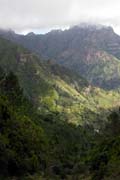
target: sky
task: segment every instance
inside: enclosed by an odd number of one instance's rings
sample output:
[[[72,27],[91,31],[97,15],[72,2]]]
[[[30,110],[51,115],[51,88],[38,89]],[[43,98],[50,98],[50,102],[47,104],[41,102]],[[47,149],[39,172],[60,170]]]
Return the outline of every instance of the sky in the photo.
[[[82,23],[90,23],[94,24],[96,23],[111,26],[113,26],[114,30],[119,34],[120,34],[120,0],[0,0],[0,28],[5,29],[11,29],[19,33],[21,33],[25,34],[32,31],[36,33],[45,33],[51,30],[52,29],[65,29],[70,27],[71,26]]]

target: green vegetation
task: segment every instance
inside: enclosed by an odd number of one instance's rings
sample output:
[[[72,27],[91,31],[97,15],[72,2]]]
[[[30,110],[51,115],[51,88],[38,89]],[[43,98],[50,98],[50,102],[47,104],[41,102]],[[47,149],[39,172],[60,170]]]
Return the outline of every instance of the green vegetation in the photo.
[[[94,25],[88,25],[84,27],[78,25],[78,26],[73,27],[68,30],[62,31],[56,30],[48,33],[44,35],[29,34],[25,36],[20,35],[13,33],[7,32],[1,33],[4,37],[20,44],[27,48],[33,52],[38,54],[46,59],[53,59],[57,63],[61,64],[66,67],[71,69],[81,75],[94,85],[108,90],[115,89],[119,88],[120,74],[120,36],[115,33],[112,27],[101,26],[101,28]]]
[[[2,75],[0,78],[0,179],[8,179],[13,177],[17,177],[21,179],[66,179],[92,179],[96,180],[119,179],[120,168],[119,170],[120,160],[120,121],[120,112],[116,110],[109,115],[108,120],[98,131],[91,125],[85,124],[82,126],[75,126],[72,124],[65,121],[66,118],[69,118],[65,114],[57,112],[49,112],[42,114],[35,112],[34,108],[31,103],[25,97],[22,90],[19,85],[17,77],[12,73],[5,75],[1,68]]]
[[[108,123],[106,123],[105,127],[101,130],[100,134],[95,146],[94,147],[91,151],[90,162],[90,170],[93,174],[93,180],[97,180],[101,179],[108,180],[118,180],[120,177],[120,111],[118,110],[119,111],[115,110],[117,111],[112,112],[108,118]]]
[[[44,178],[58,178],[58,179],[70,177],[79,176],[80,171],[86,171],[86,167],[84,170],[84,162],[83,160],[86,153],[85,149],[90,146],[89,135],[93,129],[89,127],[86,135],[86,130],[82,127],[77,127],[67,123],[64,121],[65,115],[62,115],[56,112],[52,113],[44,114],[37,114],[35,111],[34,112],[30,102],[25,98],[21,89],[18,82],[17,77],[13,73],[9,73],[9,74],[2,77],[0,81],[0,175],[4,177],[14,177],[12,176],[21,177],[31,175],[38,174]],[[29,108],[32,108],[31,113]]]
[[[0,38],[0,66],[4,69],[5,73],[12,72],[17,76],[20,84],[20,86],[23,90],[26,97],[34,104],[34,108],[38,110],[38,113],[46,113],[50,111],[53,112],[57,112],[66,114],[66,120],[75,124],[80,124],[92,122],[95,124],[95,120],[97,116],[98,121],[101,119],[106,120],[106,116],[109,112],[109,110],[119,105],[119,92],[110,91],[106,91],[96,87],[90,86],[86,80],[77,74],[61,66],[55,64],[50,61],[43,63],[35,54],[31,53],[27,50],[8,41]]]
[[[119,179],[120,169],[120,111],[115,109],[119,106],[119,92],[115,91],[106,91],[96,87],[90,86],[87,81],[67,69],[48,62],[42,64],[37,56],[22,48],[3,39],[0,39],[0,122],[0,179],[7,180],[15,179],[22,180],[52,180],[63,179],[68,180],[75,179],[82,180],[86,179],[93,180],[113,180]]]

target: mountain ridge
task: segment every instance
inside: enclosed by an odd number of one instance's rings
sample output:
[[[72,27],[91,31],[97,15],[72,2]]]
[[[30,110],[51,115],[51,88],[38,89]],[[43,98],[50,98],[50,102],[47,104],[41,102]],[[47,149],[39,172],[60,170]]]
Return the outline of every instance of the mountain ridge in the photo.
[[[113,91],[104,90],[91,84],[81,76],[65,67],[58,64],[51,59],[47,61],[40,57],[36,54],[28,50],[23,47],[0,37],[0,179],[53,179],[79,179],[83,180],[86,179],[95,180],[119,179],[120,175],[120,160],[119,156],[120,144],[120,92],[115,90]],[[88,64],[95,62],[98,66],[99,62],[113,61],[119,64],[119,60],[111,55],[108,57],[107,52],[104,51],[105,61],[103,57],[99,60],[97,56],[103,56],[103,52],[93,51],[95,57],[94,61],[88,59]]]
[[[62,31],[58,30],[52,31],[44,35],[36,35],[32,33],[25,35],[18,35],[12,32],[7,33],[3,32],[0,33],[3,37],[12,41],[16,43],[20,44],[34,53],[36,53],[40,56],[47,60],[52,59],[57,63],[71,69],[81,75],[94,85],[101,87],[105,89],[115,89],[119,88],[120,76],[120,36],[115,33],[112,27],[89,25],[83,26],[75,26],[67,30]]]
[[[51,61],[45,61],[41,59],[35,54],[29,51],[22,47],[10,42],[10,41],[0,38],[0,65],[4,70],[7,73],[12,71],[18,78],[21,88],[23,88],[24,93],[27,98],[32,101],[36,109],[40,112],[42,111],[44,113],[51,111],[57,111],[61,113],[66,114],[68,119],[73,123],[78,124],[85,123],[88,117],[88,123],[94,121],[96,116],[101,116],[101,111],[103,111],[103,117],[107,118],[106,117],[107,113],[105,116],[104,112],[110,112],[110,109],[119,105],[119,92],[105,91],[99,88],[92,86],[83,78],[79,75],[68,69],[59,65],[57,65]]]

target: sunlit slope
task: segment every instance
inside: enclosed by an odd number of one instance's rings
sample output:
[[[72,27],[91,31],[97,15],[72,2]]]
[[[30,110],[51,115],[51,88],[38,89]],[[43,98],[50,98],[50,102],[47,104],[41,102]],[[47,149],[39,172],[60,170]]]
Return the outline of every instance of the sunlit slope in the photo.
[[[18,76],[21,86],[24,90],[24,94],[33,102],[35,106],[38,110],[38,112],[42,112],[46,113],[49,111],[57,111],[67,115],[65,119],[77,124],[85,122],[94,121],[96,117],[101,116],[101,110],[103,113],[103,115],[110,109],[118,105],[119,105],[119,98],[120,96],[118,92],[108,91],[103,90],[99,88],[92,86],[83,78],[77,74],[63,67],[50,62],[44,62],[40,60],[38,56],[21,47],[1,38],[0,41],[0,66],[7,72],[12,71]],[[105,115],[104,118],[105,120]]]

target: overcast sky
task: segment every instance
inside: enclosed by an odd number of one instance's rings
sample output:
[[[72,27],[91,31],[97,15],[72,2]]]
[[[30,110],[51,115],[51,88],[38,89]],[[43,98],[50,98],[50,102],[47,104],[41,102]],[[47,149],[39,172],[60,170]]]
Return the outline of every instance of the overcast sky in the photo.
[[[58,28],[63,28],[63,29],[73,25],[85,22],[104,24],[113,26],[116,32],[120,34],[120,0],[0,0],[0,28],[9,28],[14,30],[17,32],[26,33],[30,31],[33,31],[38,33],[41,32],[46,32],[51,29]]]

